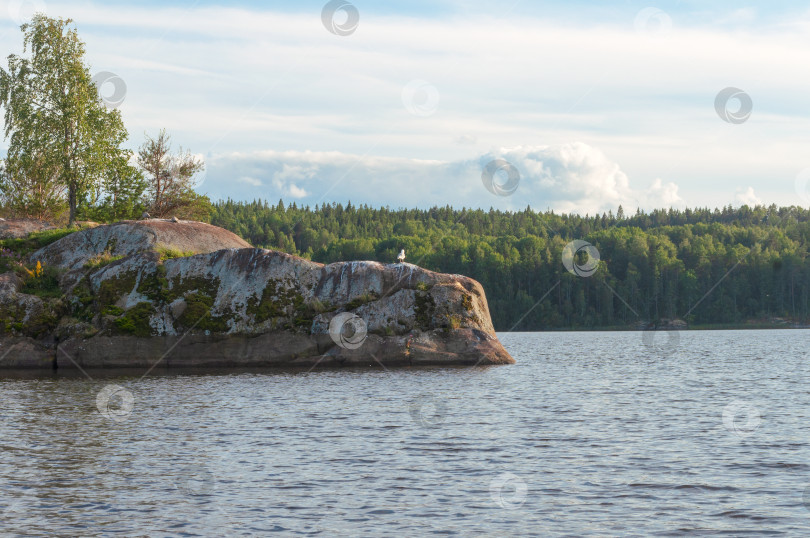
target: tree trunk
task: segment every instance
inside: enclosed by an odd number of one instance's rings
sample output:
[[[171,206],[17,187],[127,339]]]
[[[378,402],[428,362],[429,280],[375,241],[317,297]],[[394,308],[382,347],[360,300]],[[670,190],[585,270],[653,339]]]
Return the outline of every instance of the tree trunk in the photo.
[[[69,207],[69,220],[68,227],[74,227],[76,220],[76,214],[77,196],[75,183],[71,182],[69,185],[69,193],[68,197]]]

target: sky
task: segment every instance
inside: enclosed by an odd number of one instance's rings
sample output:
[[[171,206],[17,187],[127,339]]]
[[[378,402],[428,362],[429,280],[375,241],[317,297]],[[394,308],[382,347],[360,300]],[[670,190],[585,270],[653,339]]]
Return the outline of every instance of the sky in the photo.
[[[810,4],[786,1],[757,5],[736,1],[676,1],[648,2],[419,0],[387,2],[236,2],[73,2],[0,0],[0,57],[23,52],[19,25],[35,10],[75,20],[92,72],[107,80],[100,92],[122,112],[133,149],[165,127],[175,145],[196,153],[207,163],[197,189],[216,199],[262,199],[310,205],[335,202],[396,207],[454,206],[584,213],[674,207],[713,207],[748,204],[810,205]],[[2,156],[8,141],[0,141]]]

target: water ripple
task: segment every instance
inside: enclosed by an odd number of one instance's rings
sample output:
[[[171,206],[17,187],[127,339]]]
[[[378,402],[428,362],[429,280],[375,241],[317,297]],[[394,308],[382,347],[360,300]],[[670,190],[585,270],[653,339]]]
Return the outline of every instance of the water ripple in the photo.
[[[5,377],[0,380],[0,535],[85,535],[253,536],[274,533],[297,536],[464,535],[589,536],[810,535],[810,395],[806,388],[808,331],[682,332],[676,353],[660,358],[644,345],[641,333],[520,333],[501,336],[519,364],[507,367],[376,370],[227,372],[157,374],[140,380],[141,373],[109,373],[95,380],[63,375]],[[97,407],[97,394],[110,383],[130,392],[134,403],[130,412],[106,417]]]

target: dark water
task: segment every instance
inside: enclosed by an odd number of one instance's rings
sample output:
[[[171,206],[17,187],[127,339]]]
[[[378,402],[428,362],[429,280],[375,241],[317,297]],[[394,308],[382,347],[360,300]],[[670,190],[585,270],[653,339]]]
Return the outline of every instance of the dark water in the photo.
[[[677,341],[660,334],[645,343],[641,333],[528,333],[501,335],[502,341],[519,362],[515,367],[198,374],[105,377],[7,378],[0,380],[0,526],[4,535],[249,535],[390,536],[455,535],[495,536],[516,535],[636,536],[643,535],[810,535],[810,432],[810,393],[808,389],[808,331],[681,332]],[[124,388],[101,393],[108,384]]]

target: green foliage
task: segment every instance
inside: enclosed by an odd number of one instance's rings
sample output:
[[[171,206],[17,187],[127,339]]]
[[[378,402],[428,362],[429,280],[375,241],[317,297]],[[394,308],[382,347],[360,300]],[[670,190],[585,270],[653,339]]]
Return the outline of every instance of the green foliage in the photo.
[[[370,293],[364,293],[359,297],[354,299],[346,304],[345,309],[349,311],[353,310],[363,305],[371,302],[379,298],[375,292]]]
[[[112,305],[106,307],[100,312],[104,315],[119,316],[125,312],[125,310],[119,307]]]
[[[105,167],[102,182],[95,185],[94,190],[89,190],[83,194],[79,207],[79,216],[83,219],[102,222],[114,222],[122,220],[137,220],[147,208],[144,196],[147,186],[147,182],[142,172],[128,163],[132,152],[128,150],[124,150],[110,160],[109,164]]]
[[[50,304],[40,312],[33,314],[23,322],[23,319],[26,313],[25,308],[18,305],[6,305],[0,306],[0,334],[20,334],[36,338],[49,333],[56,327],[59,321],[58,304],[52,309]]]
[[[197,254],[197,252],[191,251],[182,251],[162,245],[157,245],[154,250],[160,254],[160,260],[163,261],[169,259],[179,258],[193,256]]]
[[[37,154],[22,154],[0,161],[0,203],[4,217],[19,218],[30,218],[54,222],[63,220],[67,210],[67,203],[65,186],[58,175],[58,167],[48,163],[41,152]]]
[[[5,248],[0,248],[0,274],[12,271],[17,272],[22,262],[22,259],[18,253]]]
[[[810,236],[810,210],[796,207],[771,207],[638,211],[633,215],[562,215],[525,210],[513,212],[442,208],[396,210],[329,203],[314,208],[257,201],[246,203],[226,201],[214,205],[212,223],[233,231],[256,246],[284,251],[324,263],[368,259],[393,264],[400,249],[406,249],[407,261],[432,270],[471,276],[484,286],[493,321],[497,330],[534,330],[560,328],[636,327],[641,323],[686,316],[691,324],[734,324],[780,317],[799,322],[810,321],[810,260],[807,253]],[[601,262],[595,275],[585,278],[569,274],[562,264],[561,254],[566,244],[575,239],[587,240],[599,250]],[[430,313],[429,303],[420,307],[422,319]],[[266,316],[271,314],[271,304],[262,299]]]
[[[296,299],[284,288],[279,289],[275,281],[269,280],[264,290],[260,299],[253,297],[249,298],[247,304],[246,313],[253,316],[256,323],[261,323],[270,319],[278,317],[283,317],[287,315],[287,307],[290,299]],[[300,297],[299,304],[303,302],[303,298],[299,296]]]
[[[46,230],[30,234],[26,237],[22,238],[10,238],[0,240],[0,247],[7,249],[22,257],[26,257],[37,250],[46,246],[68,235],[77,231],[77,228],[66,228],[62,229]]]
[[[172,280],[170,288],[167,281],[162,299],[167,302],[171,302],[178,298],[186,295],[190,292],[197,292],[202,293],[211,297],[216,297],[220,286],[220,278],[194,277],[180,278],[178,277]]]
[[[120,255],[114,255],[108,250],[103,251],[105,252],[92,257],[85,262],[84,268],[89,269],[96,269],[104,267],[113,262],[124,258],[126,256]]]
[[[92,291],[88,276],[84,276],[72,290],[71,294],[73,297],[70,304],[70,314],[76,317],[78,320],[88,322],[92,320],[95,314],[93,307],[96,300],[96,295]]]
[[[186,308],[178,320],[181,326],[185,329],[195,329],[214,332],[225,332],[229,330],[228,323],[230,316],[216,316],[212,315],[212,311],[214,303],[214,298],[204,293],[190,293],[185,296]]]
[[[122,147],[128,136],[119,110],[107,108],[102,101],[85,60],[85,47],[70,19],[51,18],[39,13],[28,24],[22,25],[24,56],[8,55],[8,70],[0,69],[0,104],[5,110],[5,134],[9,141],[7,156],[0,164],[0,203],[6,216],[58,220],[66,214],[71,225],[79,218],[104,222],[138,218],[147,209],[157,217],[175,215],[181,218],[209,221],[211,208],[210,199],[194,191],[195,176],[203,171],[204,164],[189,152],[170,153],[169,138],[163,129],[157,140],[149,137],[137,156],[142,171],[130,164],[133,152]]]
[[[427,330],[431,325],[431,321],[435,311],[435,302],[433,298],[429,293],[417,292],[414,297],[415,303],[414,307],[416,324],[423,330]]]
[[[246,310],[247,315],[252,316],[256,324],[279,318],[287,319],[288,326],[291,319],[291,327],[306,328],[310,327],[315,316],[319,313],[334,310],[333,306],[315,301],[311,304],[306,304],[302,295],[296,291],[295,287],[283,286],[277,281],[270,280],[263,291],[261,298],[252,297],[248,299]]]
[[[38,262],[35,268],[27,272],[21,292],[26,294],[35,295],[42,298],[60,298],[63,294],[59,286],[60,278],[60,273],[58,269],[52,266],[43,266]]]
[[[137,274],[133,273],[129,273],[105,280],[101,282],[96,298],[100,311],[116,303],[123,295],[131,292],[134,288],[137,281]]]
[[[152,330],[149,321],[153,313],[153,308],[150,302],[141,302],[129,310],[121,317],[115,320],[115,326],[122,332],[141,337],[151,336]]]
[[[148,177],[147,186],[149,201],[149,212],[153,217],[162,218],[173,216],[185,219],[208,221],[211,209],[210,201],[206,196],[198,194],[194,190],[196,176],[204,171],[205,166],[203,161],[181,147],[177,153],[172,153],[170,137],[163,128],[155,139],[148,135],[144,144],[139,148],[138,163]]]
[[[5,134],[10,140],[7,159],[11,175],[23,176],[22,182],[56,183],[66,188],[70,224],[75,223],[77,204],[82,196],[96,188],[114,164],[129,156],[120,148],[127,136],[119,110],[108,110],[102,102],[85,61],[85,45],[80,39],[70,19],[55,19],[38,12],[30,23],[20,26],[24,35],[23,52],[30,52],[29,56],[8,55],[8,71],[0,69],[0,103],[5,109]]]

